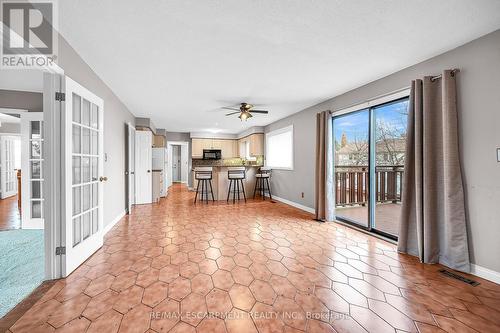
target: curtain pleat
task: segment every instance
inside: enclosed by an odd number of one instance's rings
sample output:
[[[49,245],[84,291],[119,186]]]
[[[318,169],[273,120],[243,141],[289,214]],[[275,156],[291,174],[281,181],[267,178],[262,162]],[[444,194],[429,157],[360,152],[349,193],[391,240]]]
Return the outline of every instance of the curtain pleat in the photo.
[[[458,146],[458,131],[456,101],[456,80],[451,71],[445,71],[440,79],[434,80],[430,77],[414,80],[411,86],[409,109],[405,167],[403,182],[402,205],[398,243],[398,251],[418,256],[423,263],[440,263],[457,270],[469,272],[470,268],[463,185]]]
[[[316,153],[315,186],[315,219],[323,221],[333,221],[334,217],[333,162],[333,150],[332,117],[329,111],[325,111],[317,114],[316,129]]]

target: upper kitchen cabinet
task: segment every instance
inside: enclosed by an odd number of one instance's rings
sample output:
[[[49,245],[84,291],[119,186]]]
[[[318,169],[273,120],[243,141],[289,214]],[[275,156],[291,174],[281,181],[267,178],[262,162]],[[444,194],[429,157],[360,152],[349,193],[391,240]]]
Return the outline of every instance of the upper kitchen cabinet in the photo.
[[[253,134],[249,136],[250,142],[250,154],[251,156],[255,156],[264,155],[264,134]]]
[[[216,141],[216,148],[213,149],[221,149],[221,153],[223,158],[231,158],[236,157],[238,156],[237,145],[237,141],[235,140],[227,139],[224,139],[220,140],[214,140],[214,144]]]
[[[264,155],[264,134],[253,134],[238,140],[238,152],[240,157],[243,158],[253,157],[255,156]]]
[[[205,142],[203,141],[207,139],[203,139],[193,138],[192,141],[192,158],[202,158],[203,156],[203,149],[205,149],[207,148],[204,148]]]
[[[237,140],[227,139],[222,139],[200,138],[192,138],[192,158],[203,158],[203,149],[217,149],[221,150],[222,156],[224,158],[232,158],[238,156],[237,144]]]

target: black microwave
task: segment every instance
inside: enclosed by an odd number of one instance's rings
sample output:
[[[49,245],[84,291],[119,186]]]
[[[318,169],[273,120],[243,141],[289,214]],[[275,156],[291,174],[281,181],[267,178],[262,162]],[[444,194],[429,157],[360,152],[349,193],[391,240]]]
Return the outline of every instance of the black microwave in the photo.
[[[204,149],[203,152],[203,159],[206,160],[218,160],[222,158],[220,149]]]

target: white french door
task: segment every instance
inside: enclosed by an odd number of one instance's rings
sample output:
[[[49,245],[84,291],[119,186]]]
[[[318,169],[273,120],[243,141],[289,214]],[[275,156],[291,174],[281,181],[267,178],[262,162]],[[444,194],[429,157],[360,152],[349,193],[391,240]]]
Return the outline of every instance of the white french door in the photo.
[[[136,129],[130,124],[126,127],[128,128],[127,151],[128,149],[127,160],[127,170],[128,192],[128,201],[127,199],[128,212],[130,215],[132,207],[135,203],[135,143]]]
[[[152,133],[149,131],[136,131],[136,155],[135,153],[136,160],[135,180],[136,200],[136,204],[147,204],[152,203]]]
[[[1,166],[0,164],[1,200],[17,194],[17,181],[15,167],[15,153],[14,153],[16,137],[12,136],[0,136],[0,149],[1,153],[0,158]]]
[[[43,112],[26,112],[21,114],[21,197],[22,229],[44,229],[43,208],[43,193],[44,175],[42,166],[44,154],[43,149]]]
[[[65,76],[65,111],[64,115],[65,143],[65,188],[66,194],[64,231],[63,236],[65,243],[65,255],[63,261],[63,274],[67,276],[97,250],[103,245],[103,181],[107,180],[103,173],[103,100],[76,82]]]

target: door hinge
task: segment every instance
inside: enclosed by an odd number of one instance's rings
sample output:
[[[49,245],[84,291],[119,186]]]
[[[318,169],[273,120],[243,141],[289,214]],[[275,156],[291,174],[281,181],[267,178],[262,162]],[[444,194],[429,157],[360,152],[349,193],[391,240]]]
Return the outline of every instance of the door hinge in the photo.
[[[56,255],[65,255],[66,253],[66,247],[56,247]]]
[[[58,101],[65,101],[65,93],[60,92],[56,92],[55,95],[55,100]]]

